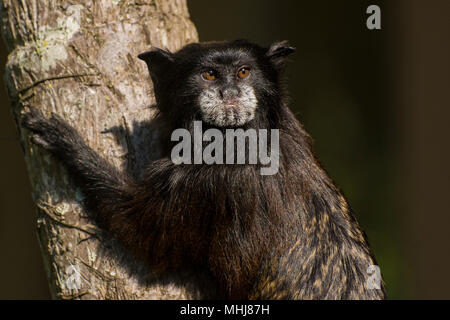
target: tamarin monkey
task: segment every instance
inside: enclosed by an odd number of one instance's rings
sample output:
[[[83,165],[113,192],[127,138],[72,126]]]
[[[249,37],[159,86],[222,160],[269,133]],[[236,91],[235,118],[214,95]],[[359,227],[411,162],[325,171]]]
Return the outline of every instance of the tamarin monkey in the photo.
[[[138,257],[159,270],[178,270],[189,266],[208,271],[217,289],[218,297],[226,299],[384,299],[386,295],[382,278],[377,286],[368,286],[368,271],[376,262],[367,241],[346,200],[322,167],[313,152],[311,138],[288,108],[286,91],[282,84],[282,73],[287,57],[295,51],[286,41],[277,42],[267,48],[242,40],[225,42],[196,43],[187,45],[175,53],[160,49],[153,49],[138,56],[147,64],[153,84],[160,119],[164,125],[162,139],[165,147],[161,158],[150,163],[140,181],[124,172],[120,172],[96,153],[85,143],[76,130],[55,114],[48,119],[32,106],[23,118],[23,126],[31,130],[31,141],[54,155],[65,165],[85,195],[86,206],[94,215],[99,226],[109,232]],[[204,128],[213,128],[224,132],[228,129],[277,129],[279,133],[279,168],[275,175],[261,175],[260,164],[197,164],[173,163],[170,151],[174,144],[170,135],[174,130],[182,128],[193,134],[193,121],[201,121]]]

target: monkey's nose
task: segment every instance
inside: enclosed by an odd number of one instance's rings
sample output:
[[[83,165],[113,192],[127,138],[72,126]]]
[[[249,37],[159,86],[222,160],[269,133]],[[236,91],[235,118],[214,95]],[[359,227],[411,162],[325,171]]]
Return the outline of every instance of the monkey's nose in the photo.
[[[238,88],[232,87],[228,87],[219,90],[219,93],[222,100],[229,100],[237,98],[240,94],[240,90]]]

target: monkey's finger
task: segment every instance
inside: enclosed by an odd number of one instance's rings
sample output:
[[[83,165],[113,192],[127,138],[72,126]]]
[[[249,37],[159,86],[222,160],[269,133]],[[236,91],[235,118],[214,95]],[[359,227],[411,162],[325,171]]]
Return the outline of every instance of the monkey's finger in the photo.
[[[24,115],[21,122],[22,126],[30,130],[37,132],[41,132],[45,129],[45,125],[44,124],[46,120],[43,116],[38,110],[34,108],[30,108],[30,111]]]
[[[59,115],[53,112],[51,112],[51,120],[61,123],[65,123],[65,120]]]
[[[45,130],[44,129],[40,120],[39,119],[35,119],[32,115],[28,115],[28,114],[24,116],[21,122],[22,126],[23,127],[30,130],[34,132],[42,132]]]
[[[43,119],[44,117],[41,111],[38,109],[34,107],[30,106],[28,106],[29,112],[28,110],[27,114],[33,116],[31,117],[36,118]]]
[[[30,141],[34,144],[39,146],[45,149],[49,149],[50,148],[50,144],[40,135],[39,134],[35,134],[30,137]]]

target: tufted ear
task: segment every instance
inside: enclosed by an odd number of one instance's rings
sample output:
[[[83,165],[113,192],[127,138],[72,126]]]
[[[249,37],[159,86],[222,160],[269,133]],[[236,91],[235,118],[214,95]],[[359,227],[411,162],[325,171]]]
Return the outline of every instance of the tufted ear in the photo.
[[[168,69],[170,67],[174,60],[173,54],[169,51],[157,48],[142,53],[138,55],[138,58],[146,62],[149,71],[153,82],[160,80],[163,75],[163,71]]]
[[[287,40],[284,41],[276,42],[272,44],[269,48],[266,53],[267,56],[274,65],[274,66],[278,67],[282,67],[287,57],[288,56],[296,51],[296,49],[295,48],[290,46]]]

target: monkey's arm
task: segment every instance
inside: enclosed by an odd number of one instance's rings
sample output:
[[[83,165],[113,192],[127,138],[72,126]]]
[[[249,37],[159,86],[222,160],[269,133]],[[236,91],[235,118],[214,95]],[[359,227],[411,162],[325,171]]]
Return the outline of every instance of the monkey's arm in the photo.
[[[65,166],[85,196],[85,203],[95,216],[95,218],[102,228],[112,233],[127,246],[133,244],[132,250],[141,255],[140,248],[136,244],[135,237],[142,233],[141,229],[147,227],[141,223],[141,216],[144,212],[138,212],[140,208],[145,207],[145,203],[136,203],[136,199],[143,202],[149,200],[137,195],[139,189],[134,181],[124,173],[120,172],[114,167],[90,148],[83,140],[76,130],[54,113],[50,118],[45,118],[36,108],[30,108],[30,112],[24,116],[23,125],[32,132],[31,141],[56,156]],[[147,218],[146,222],[153,222]]]

